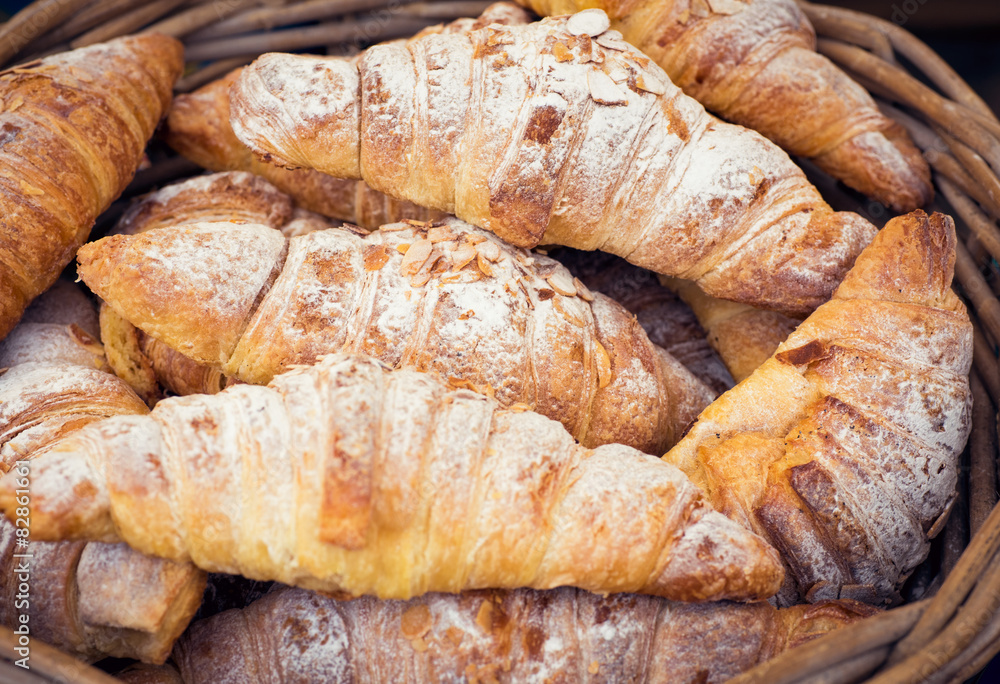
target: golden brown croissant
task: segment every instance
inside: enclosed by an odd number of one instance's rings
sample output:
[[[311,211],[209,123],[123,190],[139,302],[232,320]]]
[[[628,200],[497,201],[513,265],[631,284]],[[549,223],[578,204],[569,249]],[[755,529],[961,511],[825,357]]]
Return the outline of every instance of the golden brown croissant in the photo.
[[[791,313],[807,313],[825,301],[876,229],[856,214],[833,212],[783,151],[755,132],[718,121],[671,83],[663,71],[635,49],[607,35],[607,18],[600,12],[518,26],[492,25],[465,33],[431,34],[405,42],[370,47],[359,60],[266,54],[244,71],[231,90],[231,123],[235,134],[259,156],[282,166],[312,168],[344,178],[362,178],[378,191],[451,213],[489,230],[515,245],[556,244],[615,253],[644,268],[693,280],[714,296]]]
[[[442,213],[389,197],[372,189],[362,181],[346,180],[308,169],[285,169],[256,160],[249,149],[236,138],[229,123],[229,89],[241,72],[242,67],[191,93],[177,96],[168,114],[163,134],[168,144],[185,157],[205,168],[214,171],[243,170],[264,177],[276,187],[292,196],[302,207],[328,217],[348,222],[372,230],[382,225],[406,219],[429,220],[442,217]]]
[[[0,340],[10,332],[31,300],[52,285],[87,236],[95,220],[123,190],[136,171],[147,142],[170,102],[171,88],[182,67],[180,42],[158,34],[123,38],[50,57],[0,72],[0,127],[4,156],[0,168],[0,309]]]
[[[919,211],[891,220],[861,256],[830,301],[805,320],[760,368],[704,411],[686,437],[664,457],[687,473],[707,494],[716,507],[769,539],[782,553],[800,592],[810,600],[840,596],[872,601],[892,600],[898,586],[924,558],[954,499],[958,457],[969,435],[971,398],[968,380],[972,354],[972,327],[962,301],[950,290],[955,260],[955,232],[951,217]]]
[[[852,601],[832,601],[777,610],[766,602],[690,604],[637,595],[622,594],[604,597],[567,587],[553,590],[475,591],[458,594],[430,594],[408,601],[382,601],[366,597],[350,601],[336,601],[305,590],[280,587],[242,610],[232,610],[195,623],[175,647],[173,658],[185,684],[289,682],[389,682],[411,684],[439,682],[669,682],[673,684],[722,682],[801,643],[874,614],[878,610]]]
[[[682,300],[690,306],[701,325],[706,329],[708,344],[717,352],[736,381],[742,381],[769,358],[801,321],[788,317],[776,312],[758,309],[742,304],[714,298],[707,295],[693,282],[660,275],[661,282],[679,295]]]
[[[79,272],[84,281],[125,319],[183,354],[246,382],[263,384],[292,365],[312,363],[322,355],[342,350],[369,354],[392,366],[438,371],[455,383],[496,397],[503,407],[523,404],[562,423],[586,447],[617,442],[659,455],[674,443],[715,394],[662,349],[655,348],[629,312],[602,295],[593,295],[554,260],[511,247],[495,236],[453,218],[435,224],[392,224],[366,236],[338,227],[286,240],[277,231],[251,224],[196,223],[130,237],[117,235],[89,244],[79,252]]]
[[[706,334],[691,308],[670,289],[660,284],[656,274],[632,265],[618,257],[602,252],[584,252],[563,248],[551,254],[591,289],[605,294],[621,304],[634,315],[653,343],[667,351],[714,391],[719,394],[733,387],[735,381],[719,356],[709,345]]]
[[[262,224],[279,230],[288,238],[327,228],[333,225],[320,216],[294,206],[292,199],[265,180],[250,173],[237,171],[205,175],[174,184],[147,195],[128,209],[115,227],[114,232],[132,235],[156,228],[208,221],[224,221],[233,224]],[[196,362],[137,329],[109,306],[101,304],[100,326],[109,364],[117,375],[126,381],[151,406],[162,397],[164,389],[178,395],[218,392],[229,382],[217,367]]]
[[[108,656],[137,658],[150,662],[163,662],[199,605],[205,585],[205,574],[191,565],[144,556],[121,544],[31,541],[23,548],[22,532],[30,532],[31,463],[24,463],[59,439],[89,423],[111,416],[147,413],[146,407],[120,379],[95,367],[101,345],[81,351],[77,335],[87,335],[82,328],[97,325],[93,306],[74,284],[64,284],[37,298],[20,323],[0,345],[0,355],[16,342],[18,363],[0,376],[0,473],[14,468],[13,477],[25,486],[18,494],[26,497],[17,503],[27,505],[29,515],[18,522],[0,521],[0,600],[0,623],[17,630],[26,614],[30,634],[88,661]],[[28,589],[22,592],[21,580]]]
[[[193,563],[207,570],[278,581],[315,590],[405,598],[432,591],[572,585],[595,591],[649,593],[679,600],[760,599],[775,593],[783,578],[776,553],[759,538],[706,506],[699,491],[668,463],[624,446],[610,444],[590,451],[578,445],[560,425],[535,413],[501,411],[495,401],[467,390],[453,390],[436,375],[403,370],[392,372],[368,357],[339,354],[275,378],[269,387],[237,384],[218,394],[167,398],[148,416],[121,416],[85,426],[51,448],[32,464],[32,536],[40,540],[78,538],[125,541],[141,552]],[[12,517],[14,484],[9,476],[0,481],[0,508]]]
[[[817,53],[815,31],[794,0],[647,0],[641,3],[624,0],[518,0],[543,15],[567,14],[594,7],[608,12],[614,30],[660,65],[683,91],[725,119],[757,130],[791,153],[807,157],[836,178],[900,212],[912,211],[934,198],[928,165],[903,128],[881,113],[867,91],[825,57]]]

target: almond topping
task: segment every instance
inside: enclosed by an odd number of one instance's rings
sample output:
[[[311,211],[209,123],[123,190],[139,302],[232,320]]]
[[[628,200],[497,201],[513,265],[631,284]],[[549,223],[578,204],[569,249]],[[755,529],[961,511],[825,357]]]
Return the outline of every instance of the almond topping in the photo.
[[[379,232],[396,232],[406,230],[408,230],[412,227],[404,223],[398,222],[384,225],[379,228]]]
[[[482,629],[487,632],[491,630],[493,621],[492,616],[493,606],[489,601],[483,600],[476,617],[476,624]]]
[[[552,53],[558,62],[565,62],[572,61],[574,57],[572,51],[568,49],[566,45],[558,41],[553,44]]]
[[[519,413],[528,411],[532,410],[532,406],[522,402],[518,402],[508,407],[508,410],[515,413]]]
[[[628,80],[629,74],[627,70],[619,63],[615,63],[609,67],[607,72],[609,77],[616,83],[621,83]]]
[[[602,71],[595,69],[590,69],[587,73],[587,80],[590,93],[594,101],[600,104],[609,105],[617,105],[628,104],[627,96],[623,90],[606,74]]]
[[[363,263],[366,271],[375,271],[381,269],[389,259],[389,253],[385,244],[366,246],[363,253]]]
[[[641,89],[656,95],[662,95],[666,93],[666,87],[662,80],[651,74],[647,73],[636,77],[636,86]]]
[[[577,294],[583,299],[588,302],[594,302],[594,297],[590,290],[586,287],[584,283],[577,278],[573,278],[573,282],[577,289]]]
[[[598,36],[606,31],[610,28],[610,22],[607,15],[603,10],[597,9],[586,9],[571,16],[566,23],[566,31],[575,36],[581,35]]]
[[[396,246],[397,251],[405,255],[410,247],[410,244],[408,243],[402,243]]]
[[[591,662],[588,668],[588,672],[595,675],[599,673],[600,667],[599,662],[595,660]]]
[[[418,639],[411,640],[410,644],[413,649],[418,652],[424,652],[428,650],[429,646],[423,638],[416,638]]]
[[[473,245],[475,245],[485,241],[488,239],[484,235],[476,233],[466,233],[465,236],[466,241]]]
[[[455,235],[448,226],[435,226],[428,230],[427,238],[433,243],[445,242],[454,239]]]
[[[446,630],[445,635],[456,647],[460,645],[464,636],[463,632],[459,629],[453,626],[451,626]]]
[[[539,288],[538,293],[539,299],[542,301],[546,301],[555,297],[555,291],[551,289],[545,288]]]
[[[428,222],[418,220],[409,218],[405,218],[407,219],[402,219],[402,223],[415,227],[422,229],[426,229],[428,225]]]
[[[469,309],[463,313],[458,316],[458,320],[465,320],[475,315],[474,309]]]
[[[485,276],[490,277],[493,275],[493,270],[491,262],[485,258],[479,253],[476,258],[479,269]]]
[[[555,292],[561,295],[569,297],[576,295],[577,291],[573,280],[571,276],[563,270],[558,270],[546,278],[546,280]]]
[[[25,103],[24,102],[23,98],[17,95],[7,108],[7,112],[12,112],[16,110]]]
[[[433,625],[433,621],[431,613],[426,603],[409,607],[401,616],[401,632],[404,637],[410,640],[416,639],[423,636],[430,630]]]
[[[400,273],[404,275],[413,275],[418,272],[430,256],[433,246],[429,240],[425,239],[420,239],[410,244],[408,249],[404,253],[404,257],[400,265]]]
[[[598,341],[596,342],[597,350],[597,365],[599,388],[604,388],[609,385],[613,377],[611,361],[610,357],[605,347]]]
[[[575,326],[581,328],[586,326],[585,322],[572,314],[566,311],[564,307],[563,307],[559,298],[555,298],[553,301],[554,308],[569,322]]]
[[[624,41],[621,33],[615,30],[610,30],[596,37],[595,40],[599,45],[605,48],[616,51],[626,51],[631,47],[628,43]]]
[[[462,243],[452,252],[451,257],[453,262],[452,269],[455,272],[460,270],[477,256],[477,252],[474,246],[468,243]]]
[[[500,247],[497,243],[490,241],[486,241],[476,245],[477,253],[492,262],[498,261],[501,255]]]
[[[728,15],[736,14],[746,9],[747,4],[738,0],[708,0],[708,4],[713,12],[717,14]]]

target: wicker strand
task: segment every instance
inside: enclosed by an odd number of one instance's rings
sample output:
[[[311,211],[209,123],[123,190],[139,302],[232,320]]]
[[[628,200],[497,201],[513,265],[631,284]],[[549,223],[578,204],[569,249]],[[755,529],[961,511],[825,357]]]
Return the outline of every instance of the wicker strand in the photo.
[[[973,536],[979,531],[997,501],[997,467],[996,456],[997,450],[996,411],[992,401],[978,373],[971,373],[970,381],[973,398],[973,430],[970,437],[970,472],[969,476],[970,490],[970,532]]]
[[[974,365],[994,404],[1000,407],[1000,366],[997,361],[996,353],[980,330],[974,326],[974,346],[973,359]]]
[[[913,628],[895,647],[888,660],[889,665],[895,664],[916,653],[938,633],[951,619],[958,607],[966,598],[1000,547],[1000,505],[994,507],[979,533],[974,537],[957,565],[947,578],[930,605]]]
[[[259,0],[226,0],[226,2],[215,2],[200,4],[161,20],[145,28],[142,32],[157,32],[177,38],[181,38],[215,20],[221,20],[243,9],[259,4]]]
[[[944,676],[949,676],[951,682],[963,682],[972,677],[992,660],[1000,648],[1000,612],[997,612],[986,626],[969,645],[966,650],[967,658],[954,658],[942,668]]]
[[[869,50],[885,61],[893,63],[896,61],[893,46],[888,37],[869,21],[867,15],[860,18],[839,13],[817,12],[815,6],[802,2],[802,7],[817,33],[840,41],[859,45]]]
[[[851,71],[883,84],[883,88],[891,92],[895,100],[916,108],[982,155],[994,169],[1000,170],[1000,142],[993,136],[1000,136],[1000,123],[976,111],[946,99],[899,67],[881,60],[863,49],[834,40],[822,38],[817,43],[820,52]]]
[[[31,43],[29,47],[36,52],[43,52],[61,44],[65,44],[82,33],[114,17],[131,11],[149,0],[102,0],[88,5],[63,23]]]
[[[37,0],[9,20],[0,27],[0,64],[6,63],[19,53],[36,38],[42,35],[88,4],[92,0]]]
[[[205,66],[190,73],[179,79],[174,86],[175,91],[183,93],[189,92],[223,76],[231,71],[252,61],[252,55],[214,61]]]
[[[784,653],[730,680],[728,684],[792,684],[820,673],[840,663],[845,654],[858,654],[874,650],[892,643],[908,632],[928,607],[930,601],[919,601],[869,618],[855,625],[850,629],[839,630]]]
[[[191,39],[197,41],[220,38],[263,30],[270,30],[281,27],[313,21],[325,20],[355,12],[369,12],[394,4],[398,5],[398,0],[308,0],[289,7],[266,7],[247,10],[224,20],[189,34]]]
[[[0,659],[0,680],[6,684],[51,684],[51,680]]]
[[[905,57],[922,73],[943,92],[956,101],[977,112],[996,121],[996,116],[982,98],[943,60],[930,47],[903,28],[883,19],[859,12],[830,6],[818,5],[802,0],[797,0],[809,19],[815,23],[821,18],[828,19],[832,22],[834,18],[840,18],[860,21],[872,27],[887,37],[895,50]],[[831,32],[830,37],[839,38],[838,34]],[[826,26],[837,26],[829,23]]]
[[[141,4],[134,9],[94,28],[70,42],[71,47],[76,48],[107,41],[111,39],[132,33],[183,5],[190,0],[156,0],[145,4]]]
[[[30,643],[30,664],[31,670],[53,681],[68,684],[121,684],[117,680],[44,642],[32,637]],[[15,660],[21,657],[15,650],[18,637],[8,627],[0,626],[0,657]]]

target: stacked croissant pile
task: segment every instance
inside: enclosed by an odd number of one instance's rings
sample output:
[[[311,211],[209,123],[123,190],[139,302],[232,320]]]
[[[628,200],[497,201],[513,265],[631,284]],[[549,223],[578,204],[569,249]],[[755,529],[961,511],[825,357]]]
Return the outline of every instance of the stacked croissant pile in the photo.
[[[925,558],[956,497],[958,459],[970,431],[972,325],[952,286],[956,237],[951,218],[919,210],[932,196],[927,165],[904,132],[880,113],[867,93],[813,51],[812,28],[790,0],[651,2],[633,11],[530,0],[541,21],[510,4],[345,58],[270,54],[192,94],[170,97],[184,60],[177,41],[150,33],[64,53],[0,73],[3,228],[0,236],[0,501],[1,621],[91,662],[109,656],[143,661],[119,675],[130,682],[723,681],[798,644],[899,603],[902,584]],[[131,180],[161,119],[158,136],[210,172],[160,189],[132,205],[109,236],[85,244],[93,223]],[[901,214],[879,230],[855,213],[835,212],[773,140]],[[196,612],[228,575],[275,584],[257,601]],[[31,600],[18,603],[13,575],[30,554]],[[100,304],[58,275],[75,257],[77,273]],[[609,252],[632,263],[584,256],[555,246]],[[660,274],[637,291],[640,267]]]

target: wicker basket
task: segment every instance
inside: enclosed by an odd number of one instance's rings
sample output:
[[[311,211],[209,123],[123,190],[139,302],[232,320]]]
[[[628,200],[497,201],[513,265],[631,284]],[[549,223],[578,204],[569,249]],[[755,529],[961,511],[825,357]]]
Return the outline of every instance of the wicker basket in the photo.
[[[819,35],[819,49],[875,94],[887,114],[908,129],[934,171],[940,209],[955,217],[959,232],[955,287],[968,304],[975,328],[974,367],[971,380],[974,399],[973,430],[963,463],[960,497],[928,560],[916,571],[905,589],[907,603],[793,650],[731,681],[782,684],[804,681],[831,683],[962,682],[981,670],[1000,649],[1000,508],[997,504],[997,407],[1000,403],[997,343],[1000,339],[1000,228],[1000,122],[986,104],[927,46],[895,24],[857,12],[801,2]],[[348,55],[373,42],[410,34],[429,24],[480,13],[490,0],[438,0],[406,4],[397,0],[38,0],[0,27],[0,66],[140,31],[159,31],[184,40],[190,65],[177,90],[192,90],[269,50],[306,50]],[[13,683],[66,682],[96,683],[117,680],[33,639],[30,672],[12,665],[14,635],[0,628],[0,680]],[[130,197],[197,171],[193,165],[159,148],[150,152],[154,164],[139,173],[122,198],[98,221],[97,232],[115,221]],[[885,208],[844,191],[832,181],[814,178],[834,208],[857,211],[878,224],[889,218]]]

